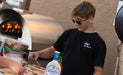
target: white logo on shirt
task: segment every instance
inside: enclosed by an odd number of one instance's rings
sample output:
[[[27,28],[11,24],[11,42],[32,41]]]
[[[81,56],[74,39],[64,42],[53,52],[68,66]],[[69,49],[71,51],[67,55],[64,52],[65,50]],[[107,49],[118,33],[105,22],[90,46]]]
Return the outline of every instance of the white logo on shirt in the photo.
[[[92,47],[90,45],[92,44],[85,42],[83,46],[83,47],[90,48]]]

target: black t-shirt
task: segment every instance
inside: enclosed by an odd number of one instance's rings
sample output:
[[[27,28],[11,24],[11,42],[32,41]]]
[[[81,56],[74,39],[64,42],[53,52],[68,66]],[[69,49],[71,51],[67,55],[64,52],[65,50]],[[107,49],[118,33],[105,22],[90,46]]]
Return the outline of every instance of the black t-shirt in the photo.
[[[56,50],[61,52],[62,54],[63,52],[63,63],[62,61],[63,67],[63,75],[93,75],[94,71],[94,66],[99,66],[103,67],[106,53],[106,46],[104,40],[97,34],[99,33],[84,33],[80,31],[79,31],[76,29],[72,29],[65,31],[58,39],[54,44],[55,45],[53,45]]]

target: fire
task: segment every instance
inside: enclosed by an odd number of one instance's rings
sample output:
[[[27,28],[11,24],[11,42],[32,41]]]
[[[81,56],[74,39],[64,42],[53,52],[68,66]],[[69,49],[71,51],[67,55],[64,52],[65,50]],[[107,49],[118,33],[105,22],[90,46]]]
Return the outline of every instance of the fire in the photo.
[[[9,23],[7,23],[7,29],[12,28],[12,25]]]
[[[13,27],[16,29],[21,29],[21,28],[19,24],[17,24]]]
[[[5,28],[5,25],[2,25],[2,28]]]
[[[7,33],[12,34],[18,34],[22,33],[20,25],[16,22],[14,21],[10,21],[6,22],[6,23],[2,25],[2,33],[6,33],[9,34]]]

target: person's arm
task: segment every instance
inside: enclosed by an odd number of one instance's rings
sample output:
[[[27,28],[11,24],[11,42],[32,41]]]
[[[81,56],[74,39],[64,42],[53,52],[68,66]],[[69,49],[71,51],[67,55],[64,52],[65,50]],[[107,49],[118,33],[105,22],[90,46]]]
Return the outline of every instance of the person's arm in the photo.
[[[14,72],[14,73],[18,74],[22,74],[27,70],[18,63],[9,59],[5,58],[1,56],[0,57],[0,67],[3,67],[8,68]]]
[[[55,50],[56,51],[54,47],[52,46],[43,50],[39,51],[39,58],[48,59],[52,58],[54,55]]]
[[[103,75],[103,68],[100,66],[95,66],[94,69],[94,75]]]
[[[53,57],[55,49],[52,45],[51,47],[45,49],[35,52],[30,52],[28,58],[30,60],[37,60],[37,58],[49,59]]]
[[[104,41],[105,40],[100,40],[102,39],[98,40],[97,44],[96,42],[96,47],[94,53],[94,71],[95,69],[94,75],[103,75],[103,69],[105,60],[106,52],[107,50],[106,45]]]

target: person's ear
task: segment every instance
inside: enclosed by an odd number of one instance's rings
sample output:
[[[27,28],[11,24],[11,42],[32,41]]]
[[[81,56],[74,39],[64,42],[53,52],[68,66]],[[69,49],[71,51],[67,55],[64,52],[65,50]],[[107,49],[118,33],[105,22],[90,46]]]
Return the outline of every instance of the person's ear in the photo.
[[[92,15],[89,19],[89,23],[93,23],[94,17]]]

